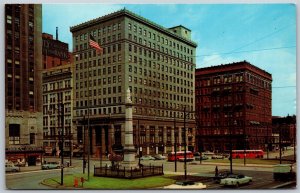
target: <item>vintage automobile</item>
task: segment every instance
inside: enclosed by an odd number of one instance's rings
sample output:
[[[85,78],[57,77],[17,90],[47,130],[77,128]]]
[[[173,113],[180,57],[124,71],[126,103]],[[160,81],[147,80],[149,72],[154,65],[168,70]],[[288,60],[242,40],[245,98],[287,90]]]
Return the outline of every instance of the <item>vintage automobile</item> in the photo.
[[[252,177],[241,175],[243,174],[230,174],[230,175],[223,179],[222,178],[220,184],[226,186],[233,186],[237,187],[241,185],[251,183],[252,181]]]
[[[59,169],[60,167],[60,166],[59,162],[48,162],[42,165],[42,169],[46,169],[44,170],[49,169]]]
[[[230,172],[228,171],[225,171],[218,173],[218,175],[214,177],[213,178],[216,183],[220,183],[221,180],[228,177],[230,174]]]
[[[155,160],[155,158],[149,155],[144,155],[146,156],[143,156],[139,159],[144,160]]]
[[[155,159],[156,160],[166,160],[167,158],[167,157],[160,154],[157,154],[153,156]]]
[[[198,152],[194,152],[194,155],[195,161],[200,161],[201,158],[201,160],[205,160],[209,159],[209,157],[203,154]]]
[[[6,163],[5,166],[5,171],[8,172],[19,172],[20,170],[20,168],[11,163]]]

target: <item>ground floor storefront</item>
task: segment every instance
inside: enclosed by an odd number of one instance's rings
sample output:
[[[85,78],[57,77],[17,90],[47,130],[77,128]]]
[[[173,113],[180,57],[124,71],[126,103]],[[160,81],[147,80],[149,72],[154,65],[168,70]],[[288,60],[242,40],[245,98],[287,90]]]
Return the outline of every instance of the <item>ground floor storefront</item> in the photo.
[[[6,162],[10,162],[15,164],[17,166],[32,166],[41,165],[44,151],[42,147],[31,147],[24,146],[20,147],[16,147],[6,148],[6,154],[5,158]]]

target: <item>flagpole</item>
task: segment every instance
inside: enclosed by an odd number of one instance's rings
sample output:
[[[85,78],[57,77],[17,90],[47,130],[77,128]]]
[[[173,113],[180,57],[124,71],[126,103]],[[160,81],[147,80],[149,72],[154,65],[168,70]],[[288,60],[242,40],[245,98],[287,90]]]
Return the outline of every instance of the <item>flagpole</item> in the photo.
[[[88,182],[90,178],[90,89],[89,91],[90,87],[90,62],[89,64],[90,58],[89,56],[90,52],[90,46],[89,46],[88,57],[88,87],[87,85],[88,91],[88,162],[87,160],[88,164]],[[89,44],[90,38],[90,32],[88,32],[88,44]]]

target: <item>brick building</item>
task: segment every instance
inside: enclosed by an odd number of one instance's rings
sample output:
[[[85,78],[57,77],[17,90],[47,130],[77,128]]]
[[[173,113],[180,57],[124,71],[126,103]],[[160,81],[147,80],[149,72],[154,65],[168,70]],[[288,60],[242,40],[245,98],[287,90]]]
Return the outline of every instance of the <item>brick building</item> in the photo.
[[[51,34],[43,33],[43,68],[44,68],[42,77],[43,81],[42,87],[43,91],[43,146],[46,151],[46,155],[59,155],[61,144],[61,136],[62,126],[64,126],[64,154],[70,154],[72,151],[72,142],[74,139],[73,135],[76,131],[73,131],[72,115],[73,99],[73,79],[72,72],[73,66],[71,54],[70,55],[68,44],[58,40],[58,29],[57,31],[55,40]],[[62,104],[64,108],[63,115],[60,110]],[[63,125],[61,121],[62,115],[64,119]]]
[[[5,94],[5,135],[6,159],[16,162],[26,162],[26,165],[36,165],[40,160],[42,141],[42,95],[41,84],[42,80],[41,76],[42,64],[42,32],[42,6],[37,4],[5,4],[5,11]]]
[[[278,135],[276,135],[278,139],[271,139],[270,143],[269,141],[271,147],[278,149],[280,144],[282,148],[290,146],[296,146],[296,137],[297,139],[296,130],[296,117],[295,115],[293,116],[282,117],[274,116],[272,118],[272,133]]]
[[[58,31],[57,33],[57,37],[53,40],[53,35],[45,33],[42,34],[43,42],[43,69],[47,69],[68,64],[70,63],[72,59],[71,54],[68,49],[68,44],[60,41],[58,39]]]
[[[76,56],[75,62],[74,87],[74,121],[77,126],[78,135],[77,139],[80,144],[87,135],[85,120],[89,117],[91,129],[91,151],[93,155],[99,156],[100,148],[102,148],[102,152],[108,152],[112,150],[120,150],[124,144],[125,103],[126,91],[129,87],[132,93],[133,109],[133,116],[134,144],[142,150],[144,154],[166,153],[174,150],[174,141],[176,137],[178,149],[181,149],[185,135],[184,130],[184,107],[186,107],[186,118],[187,140],[189,149],[193,149],[195,144],[194,95],[195,50],[197,45],[191,39],[191,31],[182,25],[171,28],[165,28],[127,10],[123,9],[114,13],[71,27],[71,31],[73,35],[73,49]],[[104,49],[102,54],[97,55],[94,50],[89,48],[88,43],[89,33],[95,38]],[[174,119],[177,125],[174,126]]]
[[[272,79],[271,74],[245,61],[240,62],[197,69],[196,70],[196,119],[198,130],[197,137],[199,150],[205,150],[223,152],[230,149],[230,143],[233,143],[233,149],[266,149],[268,138],[272,134],[271,121],[272,123],[271,108],[271,87]]]

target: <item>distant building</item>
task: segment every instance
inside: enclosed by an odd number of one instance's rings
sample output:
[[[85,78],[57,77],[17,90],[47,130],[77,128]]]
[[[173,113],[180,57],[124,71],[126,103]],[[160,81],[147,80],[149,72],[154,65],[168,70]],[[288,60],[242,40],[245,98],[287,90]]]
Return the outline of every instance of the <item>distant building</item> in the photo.
[[[188,148],[193,151],[195,144],[194,99],[194,81],[196,44],[191,39],[191,31],[183,26],[179,26],[171,28],[165,28],[127,10],[123,9],[114,13],[71,27],[71,31],[73,35],[73,49],[76,56],[74,80],[74,119],[76,123],[78,132],[77,139],[79,143],[83,143],[84,136],[88,136],[84,128],[87,128],[87,118],[89,117],[91,128],[91,153],[98,157],[100,152],[120,151],[124,145],[125,101],[126,91],[129,87],[132,93],[133,109],[134,144],[145,154],[167,153],[174,150],[174,140],[177,139],[177,151],[184,145],[184,107],[186,107],[186,123]],[[88,39],[90,33],[104,49],[102,54],[97,55],[94,49],[89,48]]]
[[[273,134],[276,134],[277,138],[276,140],[275,138],[270,141],[270,145],[271,143],[273,148],[276,147],[276,149],[278,149],[281,143],[281,147],[284,148],[288,147],[289,146],[296,146],[296,140],[297,136],[296,127],[296,117],[295,115],[293,116],[282,117],[274,116],[272,118],[272,130]]]
[[[6,4],[5,7],[5,91],[5,135],[6,159],[15,162],[26,162],[26,165],[35,165],[40,163],[43,132],[42,117],[42,94],[41,85],[42,79],[41,75],[42,65],[42,32],[42,6],[38,4]]]
[[[233,146],[233,149],[266,149],[268,139],[272,134],[271,124],[272,120],[271,109],[271,91],[272,75],[245,61],[241,62],[196,69],[196,120],[198,128],[198,132],[197,136],[198,144],[200,150],[218,151],[223,152],[230,149],[230,142]]]
[[[43,89],[43,135],[43,145],[46,155],[58,155],[61,149],[62,129],[62,125],[64,128],[64,154],[69,155],[72,151],[73,140],[75,140],[72,120],[73,94],[73,78],[72,74],[73,64],[71,55],[68,50],[68,44],[58,40],[58,36],[54,40],[52,35],[43,33],[43,58],[44,68],[42,77],[43,81],[42,87]],[[62,104],[64,108],[63,115],[61,109]],[[61,120],[62,116],[64,120],[63,125]]]
[[[53,39],[53,35],[45,33],[42,34],[43,42],[43,69],[48,69],[54,67],[63,65],[68,64],[71,62],[72,57],[70,52],[69,54],[68,45],[69,44],[59,41],[57,36],[56,39]],[[57,31],[57,35],[58,37],[58,33]]]

